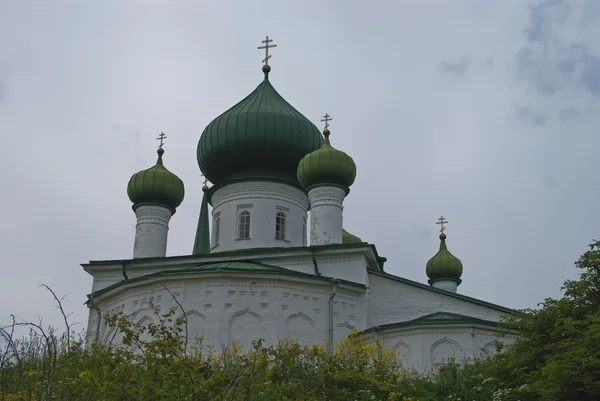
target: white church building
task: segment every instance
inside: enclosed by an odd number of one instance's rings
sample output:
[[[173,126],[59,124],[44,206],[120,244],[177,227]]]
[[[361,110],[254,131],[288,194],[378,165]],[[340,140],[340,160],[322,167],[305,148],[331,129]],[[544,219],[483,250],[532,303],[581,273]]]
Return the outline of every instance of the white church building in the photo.
[[[264,79],[252,93],[208,124],[198,141],[197,158],[201,172],[212,185],[205,183],[194,249],[189,255],[166,256],[169,222],[184,197],[184,183],[164,166],[164,150],[160,146],[156,165],[132,175],[127,190],[137,221],[133,259],[93,261],[81,266],[93,277],[92,291],[88,296],[89,317],[88,332],[91,339],[107,341],[115,335],[104,319],[107,315],[122,312],[141,324],[157,320],[157,314],[173,309],[178,316],[187,316],[189,337],[198,336],[218,349],[236,340],[246,349],[257,339],[273,344],[290,337],[303,345],[343,340],[354,329],[370,341],[379,341],[383,347],[396,350],[406,368],[425,372],[451,360],[460,361],[479,357],[494,350],[494,339],[509,343],[516,337],[498,327],[498,319],[514,310],[460,294],[457,290],[463,273],[462,263],[448,251],[442,223],[439,252],[426,263],[427,285],[390,274],[385,269],[386,259],[378,254],[376,247],[345,231],[343,227],[343,203],[356,177],[356,167],[351,157],[331,145],[327,114],[323,133],[274,89],[269,79],[270,65],[263,67]]]

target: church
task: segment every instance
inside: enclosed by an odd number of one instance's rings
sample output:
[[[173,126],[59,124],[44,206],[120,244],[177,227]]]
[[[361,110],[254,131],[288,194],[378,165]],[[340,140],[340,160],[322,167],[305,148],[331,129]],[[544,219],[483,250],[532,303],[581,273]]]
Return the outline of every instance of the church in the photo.
[[[379,255],[375,246],[346,231],[343,224],[344,202],[355,180],[357,167],[351,157],[335,147],[335,134],[329,131],[330,116],[326,114],[322,132],[277,92],[270,80],[269,49],[275,46],[268,36],[264,42],[263,78],[254,91],[207,125],[198,141],[197,158],[201,174],[205,177],[194,246],[189,255],[166,256],[169,222],[184,199],[184,182],[166,167],[169,156],[160,144],[156,165],[132,175],[126,189],[137,221],[132,259],[92,261],[81,266],[94,279],[87,303],[89,309],[88,332],[90,339],[107,342],[119,337],[104,319],[110,314],[123,313],[141,325],[157,321],[158,315],[172,309],[177,317],[186,317],[190,339],[198,337],[218,350],[234,341],[246,349],[256,340],[261,339],[269,346],[289,337],[301,344],[334,344],[355,330],[369,342],[378,341],[383,347],[396,350],[405,368],[426,372],[450,361],[467,361],[495,351],[494,340],[511,343],[516,336],[498,327],[498,320],[514,310],[460,294],[458,290],[463,272],[462,262],[448,251],[443,216],[440,220],[439,251],[423,266],[429,282],[421,283],[387,273],[385,265],[394,263]]]

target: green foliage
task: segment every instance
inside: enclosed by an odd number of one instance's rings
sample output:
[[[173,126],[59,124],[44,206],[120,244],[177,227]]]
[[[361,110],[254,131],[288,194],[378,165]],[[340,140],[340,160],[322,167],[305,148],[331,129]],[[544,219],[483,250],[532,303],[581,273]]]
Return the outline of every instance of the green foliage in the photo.
[[[139,327],[124,315],[107,316],[106,320],[114,335],[106,344],[91,342],[85,346],[84,338],[74,336],[58,299],[54,296],[64,317],[67,331],[59,337],[54,330],[32,323],[16,323],[0,329],[0,401],[49,400],[244,400],[255,401],[278,400],[314,401],[318,400],[453,401],[585,401],[600,400],[600,242],[595,242],[575,264],[583,270],[579,280],[566,281],[562,299],[546,299],[538,310],[526,310],[503,321],[507,329],[519,331],[522,337],[509,347],[493,357],[467,365],[451,364],[428,376],[402,370],[394,352],[382,349],[379,343],[368,344],[356,333],[338,344],[332,354],[324,345],[306,347],[289,340],[267,347],[259,339],[248,352],[235,343],[219,351],[203,343],[201,338],[189,339],[185,319],[174,319],[174,310],[158,316],[158,322]],[[14,333],[20,327],[29,329],[29,337],[17,339]]]
[[[113,340],[107,344],[93,343],[84,348],[82,337],[66,344],[65,337],[48,336],[44,331],[31,331],[29,339],[13,342],[21,347],[6,354],[0,369],[0,400],[240,400],[416,400],[428,393],[411,383],[411,377],[402,371],[397,359],[392,351],[382,349],[379,344],[366,344],[362,338],[355,335],[340,343],[332,354],[322,345],[306,347],[287,339],[278,345],[267,347],[257,340],[249,351],[245,352],[235,343],[217,353],[211,347],[203,346],[201,338],[187,343],[184,320],[173,320],[173,310],[159,317],[159,323],[139,327],[124,315],[114,315],[106,318],[109,326],[116,328]]]
[[[577,267],[583,270],[579,280],[567,280],[563,286],[564,296],[559,299],[546,299],[538,310],[525,310],[523,314],[508,317],[504,322],[508,328],[518,331],[523,336],[505,352],[490,360],[484,367],[485,373],[496,387],[503,389],[502,400],[532,400],[557,401],[570,400],[575,401],[600,400],[600,241],[595,241],[576,263]]]

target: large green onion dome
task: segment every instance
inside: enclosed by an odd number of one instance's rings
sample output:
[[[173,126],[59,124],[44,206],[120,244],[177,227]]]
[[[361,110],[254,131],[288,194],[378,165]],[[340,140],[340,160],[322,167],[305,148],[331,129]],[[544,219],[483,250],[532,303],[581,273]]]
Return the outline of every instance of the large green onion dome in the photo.
[[[356,166],[352,158],[345,153],[332,147],[329,139],[330,131],[326,128],[323,133],[325,137],[325,142],[321,148],[305,156],[298,165],[297,172],[297,178],[301,185],[306,189],[312,186],[322,184],[333,184],[343,186],[349,193],[349,188],[354,182],[356,175]]]
[[[274,89],[267,77],[271,67],[266,64],[263,68],[266,77],[251,94],[215,119],[207,126],[201,136],[197,150],[198,163],[204,176],[214,184],[218,184],[224,181],[241,178],[273,178],[286,180],[297,184],[296,169],[300,160],[307,154],[319,148],[322,143],[322,137],[316,126],[292,106]]]
[[[436,255],[427,262],[426,269],[426,273],[429,278],[429,283],[440,280],[452,280],[460,284],[461,280],[460,280],[463,270],[462,262],[448,251],[445,241],[447,236],[443,233],[440,236],[440,248]]]
[[[180,205],[184,198],[185,191],[183,182],[179,177],[172,173],[164,167],[162,159],[164,151],[161,147],[157,150],[158,158],[155,166],[137,173],[130,178],[127,188],[127,192],[130,199],[133,203],[134,208],[141,203],[153,203],[168,206],[174,210]]]

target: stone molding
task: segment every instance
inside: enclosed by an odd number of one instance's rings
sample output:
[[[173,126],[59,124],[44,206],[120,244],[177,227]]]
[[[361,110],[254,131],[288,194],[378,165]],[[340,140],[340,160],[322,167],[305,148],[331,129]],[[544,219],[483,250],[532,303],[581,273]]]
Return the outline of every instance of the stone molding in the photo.
[[[156,205],[141,205],[136,208],[135,212],[137,220],[137,225],[144,224],[160,224],[168,229],[168,225],[171,217],[172,217],[172,213],[169,208]]]
[[[320,206],[335,206],[343,208],[343,201],[346,195],[345,191],[341,188],[336,186],[318,186],[310,189],[308,193],[308,197],[310,202],[311,209]]]
[[[268,198],[276,200],[286,201],[292,203],[306,211],[309,206],[309,202],[307,196],[300,190],[286,184],[264,181],[244,181],[230,184],[216,190],[212,197],[212,203],[213,209],[216,209],[224,203],[234,200],[258,198]]]

